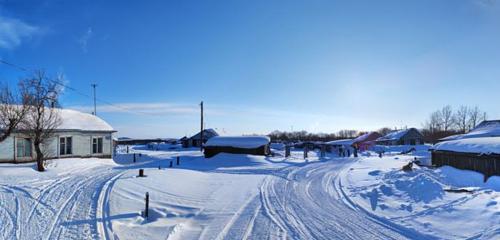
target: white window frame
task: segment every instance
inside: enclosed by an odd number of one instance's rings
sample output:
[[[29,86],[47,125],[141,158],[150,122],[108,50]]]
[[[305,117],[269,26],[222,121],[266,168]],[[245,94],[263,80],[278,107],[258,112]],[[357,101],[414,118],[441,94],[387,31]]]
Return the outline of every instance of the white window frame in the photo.
[[[16,138],[16,156],[17,158],[21,158],[32,157],[32,143],[30,138],[26,138],[18,137],[20,138]],[[28,143],[29,145],[29,155],[26,155],[27,145]],[[21,149],[23,150],[19,151],[21,147]],[[21,156],[20,154],[21,152]]]
[[[103,152],[103,137],[93,137],[92,140],[92,154],[102,154]]]
[[[70,136],[59,137],[59,153],[61,156],[64,155],[72,155],[73,153],[73,144],[72,137]],[[68,148],[68,139],[71,139],[71,143]]]

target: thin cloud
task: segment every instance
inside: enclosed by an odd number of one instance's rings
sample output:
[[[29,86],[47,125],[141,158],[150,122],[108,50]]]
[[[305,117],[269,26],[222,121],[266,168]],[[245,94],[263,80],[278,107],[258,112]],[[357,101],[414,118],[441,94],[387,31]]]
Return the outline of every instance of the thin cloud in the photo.
[[[177,115],[184,115],[199,114],[199,107],[195,105],[180,104],[160,102],[158,103],[119,103],[111,105],[97,105],[97,113],[129,113],[141,115],[154,115],[158,116]],[[90,106],[71,106],[69,108],[85,112],[92,112],[94,107]]]
[[[29,39],[39,32],[39,28],[35,26],[26,23],[22,21],[17,19],[0,16],[0,49],[4,49],[11,50],[21,45],[25,39]]]
[[[91,27],[89,27],[79,39],[78,42],[80,44],[81,48],[85,53],[88,52],[88,44],[93,35],[93,32]]]

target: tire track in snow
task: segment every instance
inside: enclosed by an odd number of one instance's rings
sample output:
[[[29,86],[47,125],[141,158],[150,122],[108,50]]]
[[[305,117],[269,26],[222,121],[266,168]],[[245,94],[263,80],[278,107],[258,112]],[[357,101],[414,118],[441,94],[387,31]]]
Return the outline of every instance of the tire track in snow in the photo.
[[[0,219],[2,228],[1,239],[99,239],[96,216],[97,201],[101,190],[101,186],[122,171],[108,167],[87,168],[75,173],[61,175],[55,180],[45,182],[34,189],[28,185],[16,186],[0,186]],[[1,204],[8,201],[12,204]]]
[[[18,225],[18,221],[16,217],[17,211],[17,203],[16,206],[16,211],[15,209],[16,214],[14,214],[12,209],[7,208],[7,206],[2,206],[4,202],[5,203],[10,202],[10,199],[8,200],[0,194],[0,219],[5,219],[6,221],[1,220],[2,227],[3,239],[19,239]],[[10,193],[15,202],[18,203],[17,195],[16,195],[12,189],[6,186],[2,186],[2,187],[6,192]],[[8,229],[6,228],[11,227]],[[1,213],[4,212],[4,214]]]
[[[260,213],[256,213],[247,226],[247,230],[240,238],[256,236],[260,238],[276,239],[278,238],[285,239],[404,239],[411,238],[426,239],[431,238],[400,226],[374,217],[350,204],[346,196],[342,191],[340,182],[339,173],[349,167],[352,161],[344,160],[311,163],[301,167],[293,166],[278,173],[281,177],[284,172],[288,172],[287,178],[273,176],[266,178],[261,186],[260,205]],[[274,227],[278,229],[279,233],[273,235],[270,230]],[[259,209],[253,206],[253,210]]]
[[[109,220],[110,214],[109,200],[112,189],[114,184],[120,177],[127,172],[122,172],[110,178],[105,182],[104,181],[103,186],[99,193],[97,202],[96,211],[96,221],[98,236],[106,240],[110,239],[114,239],[114,234],[111,225],[111,221]],[[109,237],[113,235],[113,238]]]
[[[68,203],[64,207],[64,209],[54,225],[59,227],[52,231],[48,238],[50,238],[54,235],[58,235],[60,239],[70,239],[81,238],[82,232],[89,238],[94,239],[98,237],[99,235],[97,223],[97,215],[98,197],[102,188],[106,182],[115,177],[116,173],[115,171],[104,170],[106,171],[101,172],[95,177],[87,177],[80,184]],[[88,201],[81,201],[81,199],[85,199]]]

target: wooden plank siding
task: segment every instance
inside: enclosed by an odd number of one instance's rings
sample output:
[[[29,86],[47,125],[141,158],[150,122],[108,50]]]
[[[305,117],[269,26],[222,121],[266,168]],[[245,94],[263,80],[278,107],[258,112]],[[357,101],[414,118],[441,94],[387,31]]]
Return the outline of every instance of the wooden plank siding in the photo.
[[[466,153],[446,151],[432,151],[432,164],[438,167],[444,166],[446,165],[454,167],[458,169],[475,171],[484,174],[485,180],[491,176],[495,175],[500,176],[500,155],[496,154],[488,154]]]

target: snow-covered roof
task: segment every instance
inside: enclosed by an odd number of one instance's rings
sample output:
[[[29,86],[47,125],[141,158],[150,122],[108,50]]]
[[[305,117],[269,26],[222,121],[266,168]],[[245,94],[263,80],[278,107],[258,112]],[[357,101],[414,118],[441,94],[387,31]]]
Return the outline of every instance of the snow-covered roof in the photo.
[[[353,143],[353,139],[340,139],[342,140],[337,140],[328,142],[325,144],[334,145],[352,145]]]
[[[500,136],[500,121],[496,120],[494,121],[484,121],[481,123],[475,128],[468,133],[464,134],[454,135],[444,138],[440,139],[440,141],[447,141],[454,140],[471,138],[488,137],[496,137]]]
[[[413,130],[418,131],[414,128],[407,128],[409,129],[405,129],[392,132],[384,136],[377,139],[377,141],[387,141],[398,140],[402,138],[404,136],[409,132]]]
[[[114,131],[114,129],[106,122],[100,118],[94,115],[73,110],[69,109],[57,109],[57,113],[59,114],[61,121],[61,125],[56,129],[63,130],[72,130],[93,131]]]
[[[481,137],[479,138],[470,138],[454,140],[442,142],[434,145],[433,150],[438,151],[451,151],[455,152],[476,153],[482,153],[487,154],[491,153],[500,154],[500,137]]]
[[[381,135],[376,132],[369,132],[367,133],[362,135],[354,139],[353,138],[353,143],[359,143],[364,142],[371,138],[373,139],[374,138],[378,138],[376,137]]]
[[[270,143],[270,138],[266,136],[216,136],[211,138],[206,142],[205,146],[220,147],[225,147],[246,148],[256,148]]]

